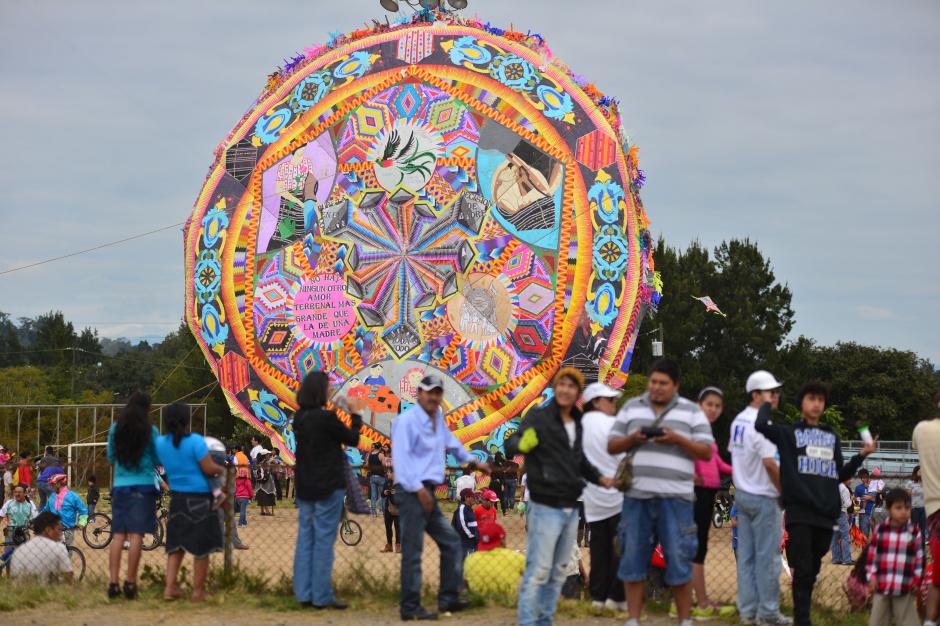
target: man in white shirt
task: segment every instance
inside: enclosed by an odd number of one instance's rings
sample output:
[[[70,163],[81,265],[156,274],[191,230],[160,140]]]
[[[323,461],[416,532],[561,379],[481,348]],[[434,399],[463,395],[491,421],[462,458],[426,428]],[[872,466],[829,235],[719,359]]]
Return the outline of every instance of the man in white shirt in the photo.
[[[469,489],[472,491],[476,491],[476,481],[473,470],[465,469],[460,477],[457,478],[455,482],[455,490],[458,495],[462,493],[464,489]]]
[[[615,488],[609,488],[588,483],[582,494],[585,518],[590,532],[590,594],[594,608],[606,608],[622,612],[626,610],[624,587],[617,577],[618,561],[614,547],[614,539],[617,535],[623,503],[623,494]],[[609,434],[615,422],[616,408],[615,400],[620,396],[620,392],[600,382],[588,385],[583,393],[582,448],[585,456],[604,476],[615,476],[619,465],[625,454],[608,454],[607,449]]]
[[[912,437],[914,449],[918,451],[920,461],[927,518],[929,548],[932,554],[932,584],[930,588],[926,610],[925,626],[936,626],[940,608],[940,390],[932,396],[936,414],[935,419],[920,421],[914,429]]]
[[[72,565],[65,545],[62,541],[62,530],[60,518],[53,513],[47,511],[38,515],[33,522],[35,536],[27,542],[16,548],[12,556],[10,568],[10,577],[32,577],[43,580],[49,580],[57,577],[68,581],[72,581]]]
[[[755,624],[773,626],[784,626],[793,622],[779,613],[779,604],[782,527],[781,523],[779,461],[776,446],[754,428],[758,408],[768,401],[775,410],[779,403],[782,385],[770,372],[759,370],[747,377],[746,388],[750,403],[732,422],[728,447],[732,461],[738,536],[737,571],[737,605],[742,624]]]
[[[841,513],[836,531],[833,535],[831,547],[832,557],[832,563],[835,565],[853,565],[851,550],[850,529],[848,509],[853,506],[852,497],[848,485],[851,479],[847,480],[839,484],[839,491],[841,502]]]
[[[253,435],[250,440],[252,445],[249,455],[252,463],[257,463],[257,457],[264,449],[261,444],[261,441],[259,437]]]

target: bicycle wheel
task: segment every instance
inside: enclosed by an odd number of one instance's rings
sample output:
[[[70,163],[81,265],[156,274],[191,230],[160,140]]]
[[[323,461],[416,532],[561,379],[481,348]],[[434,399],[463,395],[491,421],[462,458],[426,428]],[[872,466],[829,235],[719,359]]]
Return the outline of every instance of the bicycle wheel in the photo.
[[[73,576],[74,580],[82,580],[84,575],[86,566],[85,557],[81,550],[73,546],[67,546],[67,549],[72,566]]]
[[[144,534],[142,542],[142,549],[145,551],[152,551],[162,545],[164,538],[164,527],[162,522],[158,518],[156,524],[154,533],[148,533]]]
[[[356,521],[347,519],[341,522],[340,529],[341,540],[348,546],[354,546],[359,544],[362,538],[362,530],[360,524]]]
[[[717,529],[722,528],[724,521],[724,513],[720,510],[715,510],[713,514],[712,519],[713,526]]]
[[[102,549],[108,546],[112,540],[111,521],[110,517],[103,513],[96,513],[88,517],[88,522],[82,532],[85,543],[90,547],[94,549]]]

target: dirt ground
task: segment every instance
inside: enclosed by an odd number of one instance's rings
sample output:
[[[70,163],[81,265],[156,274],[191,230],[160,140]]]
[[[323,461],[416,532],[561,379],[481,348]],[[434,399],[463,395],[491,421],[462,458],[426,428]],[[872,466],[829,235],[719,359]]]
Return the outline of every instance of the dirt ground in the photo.
[[[170,608],[133,607],[123,604],[103,607],[95,610],[85,609],[68,612],[68,616],[42,609],[24,610],[2,616],[3,624],[39,626],[59,626],[66,624],[73,626],[149,626],[197,624],[203,626],[331,625],[340,626],[388,624],[400,621],[394,608],[376,612],[361,612],[353,611],[322,613],[311,610],[278,612],[259,609],[241,610],[229,607]],[[496,626],[513,624],[515,615],[512,609],[489,607],[455,615],[442,616],[440,622],[468,626]],[[558,617],[554,623],[561,625],[611,626],[622,623],[622,618],[579,616],[575,617]],[[651,616],[643,621],[645,626],[672,626],[676,621],[665,616]],[[721,624],[712,620],[711,624]]]
[[[234,552],[235,560],[241,568],[259,575],[274,584],[283,576],[289,577],[293,567],[293,557],[296,534],[296,510],[285,500],[281,500],[273,517],[260,516],[258,508],[253,504],[249,507],[248,527],[239,529],[240,538],[249,546],[248,550]],[[385,544],[385,527],[382,517],[356,515],[352,517],[363,529],[361,543],[350,547],[337,538],[334,573],[339,586],[356,588],[357,578],[365,573],[380,580],[398,581],[400,556],[395,553],[380,553]],[[734,555],[731,549],[731,529],[726,527],[711,531],[706,569],[708,590],[712,599],[732,604],[736,594],[736,568]],[[836,610],[845,608],[846,603],[842,585],[851,568],[831,564],[826,556],[814,596],[818,603]],[[498,517],[506,531],[508,548],[524,551],[526,539],[523,517],[515,514]],[[107,575],[107,550],[93,550],[79,536],[75,544],[85,552],[88,575],[99,577]],[[438,584],[439,552],[431,540],[426,539],[423,561],[424,582],[433,588]],[[161,571],[165,566],[165,555],[161,547],[154,551],[143,553],[142,566],[149,565]],[[782,602],[789,603],[789,577],[783,572],[781,576]],[[590,570],[589,550],[586,546],[582,551],[585,570]],[[215,565],[222,565],[221,555],[212,556]]]

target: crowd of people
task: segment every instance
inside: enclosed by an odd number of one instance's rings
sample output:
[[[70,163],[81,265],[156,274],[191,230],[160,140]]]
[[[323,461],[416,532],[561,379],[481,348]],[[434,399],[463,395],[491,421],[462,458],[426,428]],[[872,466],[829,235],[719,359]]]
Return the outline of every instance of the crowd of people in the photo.
[[[646,393],[626,400],[604,383],[586,384],[579,370],[564,367],[555,375],[547,403],[528,411],[491,464],[469,452],[447,427],[442,410],[444,380],[431,373],[417,384],[416,403],[393,420],[390,442],[376,442],[364,462],[371,515],[385,518],[386,552],[400,553],[401,619],[428,620],[469,607],[466,591],[516,596],[518,624],[552,624],[558,600],[586,580],[592,606],[628,613],[626,626],[640,626],[650,562],[659,558],[680,626],[689,626],[693,619],[736,614],[741,624],[811,625],[812,595],[823,559],[830,551],[833,564],[855,565],[871,596],[871,624],[920,625],[912,594],[921,593],[928,547],[936,569],[940,547],[940,393],[935,398],[939,417],[919,424],[911,437],[921,462],[903,487],[886,486],[879,468],[861,468],[878,443],[870,439],[852,459],[843,459],[840,437],[821,420],[828,401],[828,387],[812,380],[795,394],[800,416],[794,424],[773,420],[784,385],[769,372],[756,371],[746,380],[747,403],[730,424],[726,460],[720,453],[712,427],[724,410],[724,394],[716,386],[703,388],[694,402],[679,395],[681,374],[676,363],[662,358],[651,367]],[[150,397],[135,392],[108,431],[107,456],[113,467],[108,597],[136,598],[143,536],[155,531],[157,495],[169,488],[164,598],[180,598],[178,578],[185,553],[194,557],[191,600],[205,601],[209,555],[223,549],[224,465],[235,466],[235,508],[240,528],[248,525],[247,504],[255,498],[263,515],[273,515],[277,499],[293,496],[298,512],[293,578],[295,598],[304,607],[344,609],[332,584],[333,549],[348,490],[346,447],[359,447],[362,399],[334,397],[350,416],[345,423],[331,407],[328,375],[317,371],[306,376],[297,395],[295,465],[289,468],[256,437],[248,447],[229,446],[191,431],[189,407],[177,403],[163,409],[164,435],[151,422]],[[93,512],[100,496],[94,476],[89,478],[86,501],[70,488],[63,465],[50,447],[40,458],[14,457],[1,448],[6,500],[0,510],[9,538],[22,537],[0,557],[14,576],[69,576],[71,569],[65,543]],[[720,606],[707,595],[705,569],[712,515],[723,476],[731,475],[737,588],[735,606]],[[421,606],[422,557],[425,533],[437,544],[441,570],[436,612]],[[525,551],[506,548],[506,533],[498,518],[515,510],[525,513]],[[793,619],[780,613],[780,573],[785,564],[792,576]],[[926,607],[926,626],[936,626],[940,595],[932,585]],[[448,520],[437,497],[441,486],[458,502]],[[445,460],[449,456],[465,469],[448,482]],[[583,566],[579,526],[585,526],[590,568]],[[863,538],[864,550],[853,560],[851,528]],[[489,478],[486,488],[478,488],[478,475]]]

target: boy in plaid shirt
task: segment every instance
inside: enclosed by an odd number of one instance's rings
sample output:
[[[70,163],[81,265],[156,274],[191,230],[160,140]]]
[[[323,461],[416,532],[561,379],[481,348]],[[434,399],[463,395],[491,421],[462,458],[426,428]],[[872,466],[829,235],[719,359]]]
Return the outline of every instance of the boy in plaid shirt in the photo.
[[[919,592],[923,570],[924,555],[920,528],[911,522],[911,498],[906,490],[896,488],[888,491],[884,498],[890,517],[877,527],[869,548],[866,566],[869,583],[874,594],[869,626],[888,626],[893,621],[896,626],[919,626],[914,594]]]

